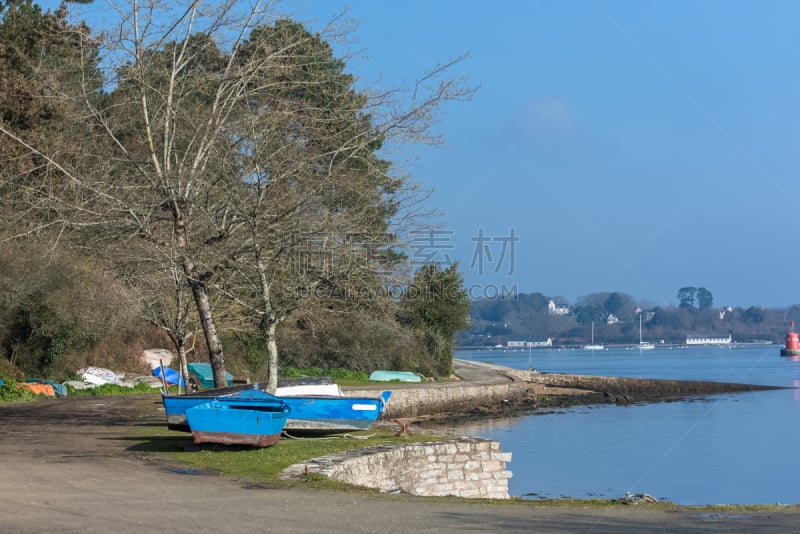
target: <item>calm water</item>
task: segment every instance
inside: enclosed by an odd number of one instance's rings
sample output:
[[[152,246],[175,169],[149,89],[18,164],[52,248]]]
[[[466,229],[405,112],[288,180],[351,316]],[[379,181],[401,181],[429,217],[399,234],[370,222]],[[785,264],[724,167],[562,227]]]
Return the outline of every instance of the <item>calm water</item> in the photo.
[[[673,402],[625,406],[605,405],[533,412],[523,417],[484,421],[472,426],[459,426],[456,431],[502,441],[503,451],[512,452],[510,494],[532,498],[619,498],[628,490],[687,505],[715,504],[800,503],[800,389],[704,396]],[[528,370],[530,364],[539,371],[597,375],[721,381],[800,387],[800,361],[779,356],[779,346],[754,346],[738,348],[705,348],[638,350],[614,349],[599,351],[541,349],[532,351],[460,351],[458,357]]]

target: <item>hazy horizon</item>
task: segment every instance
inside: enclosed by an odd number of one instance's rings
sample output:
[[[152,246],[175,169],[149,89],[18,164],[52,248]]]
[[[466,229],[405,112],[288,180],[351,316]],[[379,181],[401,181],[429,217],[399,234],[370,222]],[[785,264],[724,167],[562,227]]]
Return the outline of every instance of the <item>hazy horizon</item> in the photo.
[[[619,291],[663,306],[675,303],[679,287],[707,287],[715,296],[715,306],[787,307],[800,301],[792,274],[797,254],[800,158],[800,37],[794,25],[800,18],[800,4],[789,2],[675,2],[648,1],[534,2],[499,4],[410,1],[398,4],[359,1],[303,4],[298,15],[323,19],[345,6],[359,25],[348,46],[335,45],[336,50],[360,51],[347,69],[368,81],[382,79],[384,85],[409,81],[440,62],[467,51],[472,55],[457,70],[481,88],[470,102],[451,104],[438,126],[450,148],[414,148],[411,155],[418,158],[411,170],[415,177],[436,189],[430,205],[445,212],[437,235],[419,237],[420,252],[441,262],[459,261],[467,286],[516,286],[520,292],[562,295],[570,301],[597,291]],[[508,246],[513,235],[516,239],[512,263]]]

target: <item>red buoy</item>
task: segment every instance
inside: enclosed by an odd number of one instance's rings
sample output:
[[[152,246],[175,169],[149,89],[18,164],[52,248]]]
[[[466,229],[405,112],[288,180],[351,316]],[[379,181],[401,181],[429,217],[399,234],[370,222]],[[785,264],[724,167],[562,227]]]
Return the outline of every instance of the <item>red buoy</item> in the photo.
[[[789,333],[787,333],[784,348],[780,352],[781,356],[800,356],[800,340],[797,335],[799,334],[794,331],[794,321],[792,321],[790,327]]]

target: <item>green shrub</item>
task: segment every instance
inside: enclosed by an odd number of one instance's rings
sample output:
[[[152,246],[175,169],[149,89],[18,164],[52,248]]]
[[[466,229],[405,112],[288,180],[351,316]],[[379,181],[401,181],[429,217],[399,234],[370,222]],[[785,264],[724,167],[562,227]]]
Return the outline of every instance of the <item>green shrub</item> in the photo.
[[[0,388],[0,402],[14,402],[32,400],[41,396],[26,388],[18,387],[17,381],[12,379],[2,378],[4,384]]]
[[[330,370],[330,375],[334,380],[338,382],[353,381],[368,381],[369,377],[367,373],[361,371],[357,371],[339,368],[334,369]]]

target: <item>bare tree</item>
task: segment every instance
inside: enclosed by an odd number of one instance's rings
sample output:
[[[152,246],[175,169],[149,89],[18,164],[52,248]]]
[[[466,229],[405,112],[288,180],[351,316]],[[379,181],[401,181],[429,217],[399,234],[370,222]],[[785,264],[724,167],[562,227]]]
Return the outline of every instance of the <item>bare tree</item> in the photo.
[[[217,270],[207,252],[213,241],[233,229],[227,226],[211,228],[198,224],[198,211],[214,211],[220,169],[217,163],[220,147],[231,142],[224,132],[241,101],[242,89],[252,74],[237,69],[236,55],[250,29],[270,21],[271,12],[258,2],[245,12],[235,12],[233,1],[207,6],[199,1],[179,10],[156,1],[134,2],[119,8],[119,26],[103,45],[109,65],[111,93],[100,99],[88,85],[79,93],[61,92],[60,97],[83,106],[91,137],[78,164],[42,146],[35,146],[7,127],[1,130],[6,136],[44,160],[54,171],[49,182],[35,183],[33,197],[72,230],[81,229],[83,246],[96,250],[128,241],[145,241],[152,261],[170,262],[176,257],[186,283],[193,293],[217,385],[225,382],[225,362],[209,294],[209,285]],[[221,54],[214,36],[222,43],[229,43],[229,53]]]
[[[80,234],[80,244],[95,252],[102,251],[122,265],[137,264],[132,254],[162,267],[162,272],[180,272],[182,281],[172,278],[177,297],[183,283],[190,288],[205,338],[217,386],[225,383],[225,362],[210,292],[223,289],[234,308],[253,317],[270,355],[270,385],[275,386],[277,364],[276,327],[295,310],[320,294],[340,300],[382,287],[395,268],[399,236],[397,224],[419,198],[420,189],[379,156],[386,147],[396,143],[437,141],[430,128],[438,108],[449,100],[469,97],[471,91],[446,73],[457,60],[435,68],[408,91],[357,91],[341,60],[334,57],[327,43],[295,22],[275,19],[275,7],[257,0],[245,8],[235,1],[171,7],[156,0],[134,1],[118,8],[120,27],[107,33],[102,52],[109,65],[108,93],[99,96],[90,84],[79,93],[62,91],[61,96],[85,110],[87,141],[80,158],[65,158],[27,140],[22,133],[0,126],[3,135],[47,163],[48,179],[33,184],[27,197],[53,214],[51,219]],[[169,327],[174,334],[183,330],[182,306],[177,306]]]
[[[171,266],[152,264],[153,272],[137,268],[135,272],[127,273],[126,280],[134,286],[145,317],[149,323],[165,332],[170,339],[178,354],[184,382],[188,391],[190,387],[190,379],[188,371],[188,354],[192,349],[196,340],[193,324],[194,312],[193,299],[181,267],[174,262]]]
[[[298,309],[307,316],[311,308],[325,309],[344,302],[351,308],[367,305],[375,308],[392,300],[385,290],[389,281],[400,273],[398,220],[408,216],[424,191],[407,177],[395,175],[392,165],[381,157],[381,148],[392,143],[415,141],[434,142],[430,128],[435,109],[450,99],[467,97],[470,91],[458,82],[442,78],[447,67],[438,67],[418,84],[410,102],[403,105],[395,91],[365,93],[355,90],[355,79],[344,71],[344,61],[336,57],[322,37],[287,19],[253,31],[240,56],[244,63],[263,57],[271,57],[271,67],[264,79],[256,76],[246,88],[247,113],[241,115],[236,136],[247,149],[237,149],[241,166],[224,177],[228,181],[225,212],[241,223],[240,235],[229,243],[236,248],[229,255],[236,258],[226,288],[229,294],[255,322],[269,355],[268,387],[276,388],[278,364],[277,327]]]

